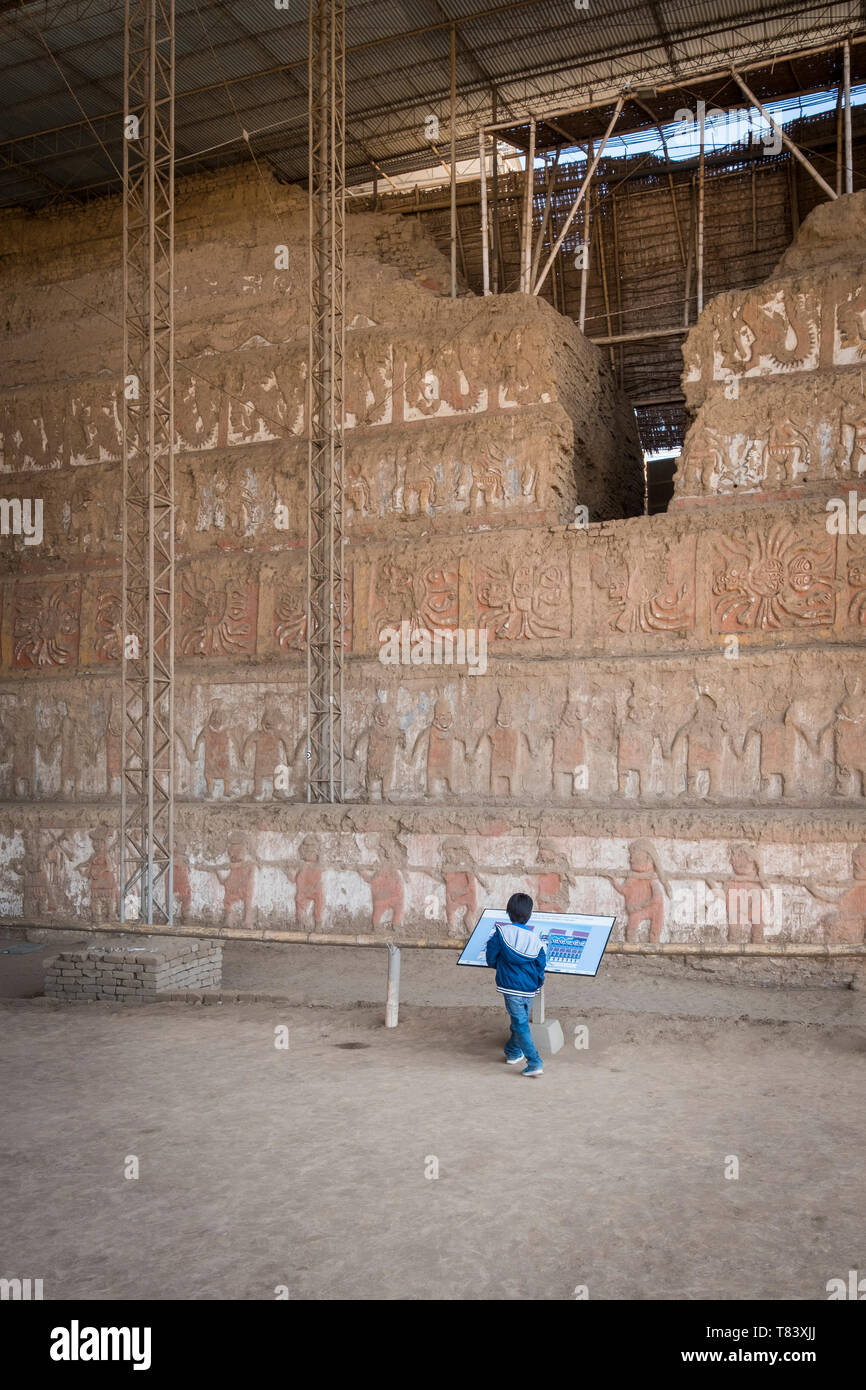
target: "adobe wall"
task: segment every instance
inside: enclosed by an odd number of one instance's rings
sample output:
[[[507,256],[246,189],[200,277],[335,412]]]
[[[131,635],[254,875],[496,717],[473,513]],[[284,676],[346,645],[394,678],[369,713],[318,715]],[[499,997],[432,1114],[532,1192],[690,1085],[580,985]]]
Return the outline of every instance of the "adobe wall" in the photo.
[[[712,300],[684,344],[683,391],[695,417],[686,438],[675,485],[674,507],[705,502],[814,497],[822,503],[842,488],[866,491],[866,191],[819,205],[802,226],[795,241],[765,284],[752,291],[723,294]]]
[[[866,342],[857,241],[865,195],[841,200],[850,234],[836,260],[810,217],[786,262],[801,288],[771,303],[826,306],[804,332],[819,343],[811,357],[769,362],[763,341],[718,366],[724,310],[712,303],[686,343],[685,378],[697,413],[669,515],[633,518],[643,486],[633,427],[600,354],[545,304],[520,297],[447,299],[447,267],[406,221],[350,217],[346,738],[348,806],[304,806],[305,220],[297,192],[274,185],[278,216],[256,183],[236,174],[191,186],[178,222],[178,370],[177,911],[188,922],[431,934],[463,935],[478,907],[526,886],[544,907],[617,912],[619,939],[862,941],[866,924],[866,700],[862,643],[866,626],[866,536],[827,528],[827,492],[866,489],[841,410],[856,416]],[[2,541],[1,700],[0,914],[11,920],[109,920],[117,914],[117,838],[120,767],[116,208],[6,224],[31,242],[7,301],[3,495],[45,496],[45,542]],[[767,291],[756,290],[726,308],[744,345],[763,314],[780,337]],[[791,401],[809,398],[818,413],[769,439]],[[740,487],[741,438],[750,436],[756,485]],[[696,463],[695,430],[713,439],[707,460]],[[276,245],[289,247],[288,271],[272,270]],[[589,508],[589,528],[574,527],[577,506]],[[834,353],[819,344],[832,317]]]

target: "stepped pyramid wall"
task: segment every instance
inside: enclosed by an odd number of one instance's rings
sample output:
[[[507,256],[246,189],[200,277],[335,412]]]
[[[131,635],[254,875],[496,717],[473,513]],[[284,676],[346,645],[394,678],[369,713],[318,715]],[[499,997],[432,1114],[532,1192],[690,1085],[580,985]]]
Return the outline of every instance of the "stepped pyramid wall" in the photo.
[[[347,291],[345,805],[305,804],[306,208],[299,192],[235,171],[180,184],[177,220],[176,906],[179,920],[203,925],[462,937],[480,907],[527,887],[542,908],[617,912],[617,937],[632,940],[862,942],[866,928],[866,520],[866,386],[866,193],[815,209],[767,285],[712,301],[684,344],[684,386],[693,416],[667,515],[641,517],[643,478],[634,423],[600,352],[545,302],[520,296],[449,298],[447,265],[408,218],[350,216]],[[8,922],[94,921],[117,918],[120,739],[119,207],[110,200],[92,209],[1,219],[3,318],[0,439],[3,498],[43,500],[42,544],[7,535],[0,542],[0,911]]]

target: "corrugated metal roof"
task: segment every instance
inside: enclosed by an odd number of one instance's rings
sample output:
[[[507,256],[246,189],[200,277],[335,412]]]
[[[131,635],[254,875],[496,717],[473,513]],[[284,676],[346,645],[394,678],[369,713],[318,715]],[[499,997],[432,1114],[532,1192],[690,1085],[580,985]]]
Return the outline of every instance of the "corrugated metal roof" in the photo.
[[[447,156],[450,22],[457,23],[458,150],[471,155],[480,119],[490,119],[494,87],[500,120],[514,118],[511,138],[524,144],[527,112],[547,115],[616,93],[628,79],[655,87],[677,79],[694,88],[696,74],[825,42],[865,29],[859,0],[802,5],[785,0],[763,5],[757,0],[589,0],[589,9],[576,9],[569,0],[347,0],[347,95],[350,176],[366,182],[375,162],[389,172],[428,167],[435,158],[423,133],[426,116],[438,114]],[[120,166],[123,49],[122,10],[116,0],[0,0],[4,108],[0,114],[0,204],[45,202],[53,187],[94,194],[118,184],[112,163]],[[307,5],[282,10],[241,0],[176,0],[177,89],[176,134],[179,169],[232,162],[245,152],[241,127],[253,133],[253,146],[289,179],[303,179],[306,167]],[[825,59],[808,59],[756,76],[758,95],[781,95],[837,80],[837,54]],[[603,110],[568,120],[575,137],[598,137],[607,121]],[[648,118],[630,105],[627,118],[639,126]],[[672,100],[658,96],[663,119]],[[542,132],[550,144],[562,138],[549,130]]]

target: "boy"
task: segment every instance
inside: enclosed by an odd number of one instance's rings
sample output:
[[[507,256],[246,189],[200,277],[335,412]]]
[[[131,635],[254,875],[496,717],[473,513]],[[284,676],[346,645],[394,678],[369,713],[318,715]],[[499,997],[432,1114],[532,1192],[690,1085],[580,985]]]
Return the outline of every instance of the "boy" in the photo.
[[[524,1060],[527,1064],[521,1074],[530,1077],[543,1075],[543,1065],[532,1038],[529,1022],[532,999],[543,984],[546,964],[545,952],[538,934],[525,926],[532,914],[534,900],[526,893],[515,893],[509,899],[506,909],[510,924],[497,926],[486,947],[486,964],[496,967],[496,988],[503,995],[511,1021],[511,1033],[504,1050],[506,1063],[512,1065]]]

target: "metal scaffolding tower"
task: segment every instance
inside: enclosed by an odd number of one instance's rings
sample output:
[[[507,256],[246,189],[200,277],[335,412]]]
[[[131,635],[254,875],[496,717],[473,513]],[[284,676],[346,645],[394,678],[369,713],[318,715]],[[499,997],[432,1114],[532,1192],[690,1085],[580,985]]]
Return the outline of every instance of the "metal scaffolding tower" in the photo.
[[[124,56],[123,278],[123,527],[122,662],[121,921],[126,920],[127,898],[138,899],[137,913],[129,904],[129,915],[147,923],[172,923],[173,789],[174,544],[173,297],[174,255],[174,0],[126,0]]]
[[[344,642],[343,506],[345,178],[345,0],[309,0],[309,272],[310,318],[308,396],[309,455],[308,484],[307,661],[308,801],[337,802],[344,798],[342,710]]]

